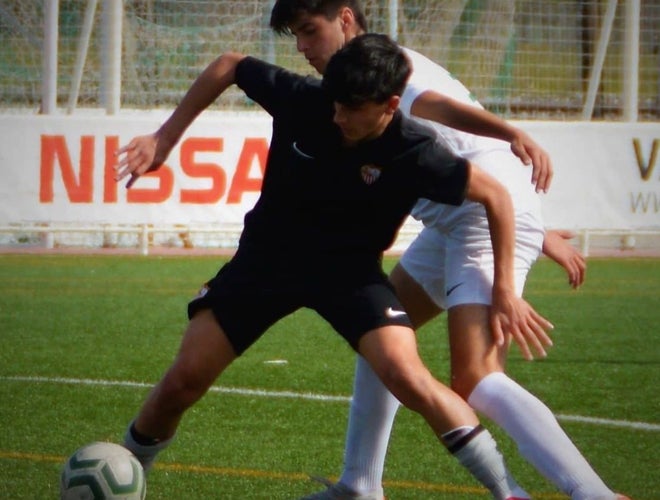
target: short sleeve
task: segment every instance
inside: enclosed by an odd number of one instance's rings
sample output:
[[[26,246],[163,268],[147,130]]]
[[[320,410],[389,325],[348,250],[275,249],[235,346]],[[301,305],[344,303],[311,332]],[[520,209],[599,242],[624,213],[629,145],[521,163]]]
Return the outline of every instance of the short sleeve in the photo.
[[[239,88],[243,90],[248,97],[257,103],[272,116],[278,116],[295,108],[294,103],[298,105],[303,102],[307,93],[311,90],[321,88],[317,80],[297,75],[284,69],[252,57],[246,57],[240,61],[236,68],[235,81]]]
[[[418,164],[420,171],[419,182],[420,198],[425,198],[435,202],[456,206],[461,204],[466,198],[470,172],[470,163],[464,158],[456,155],[436,141],[428,141],[419,153]]]

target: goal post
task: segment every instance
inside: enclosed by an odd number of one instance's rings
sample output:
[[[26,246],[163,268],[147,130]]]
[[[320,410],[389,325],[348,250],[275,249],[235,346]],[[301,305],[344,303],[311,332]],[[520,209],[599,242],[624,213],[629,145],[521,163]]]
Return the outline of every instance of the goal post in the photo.
[[[102,105],[108,115],[113,115],[119,112],[121,105],[121,87],[122,79],[121,75],[122,59],[122,32],[124,12],[123,6],[124,0],[103,0],[102,23],[102,54],[101,63],[102,71],[100,92]]]
[[[625,76],[623,80],[623,117],[625,121],[634,122],[638,120],[638,115],[639,77],[640,24],[641,0],[625,0],[625,40],[624,44],[623,73]]]
[[[44,5],[43,51],[42,66],[42,95],[40,112],[43,114],[50,114],[54,113],[57,107],[57,96],[58,88],[57,84],[58,70],[58,62],[59,0],[45,0]]]

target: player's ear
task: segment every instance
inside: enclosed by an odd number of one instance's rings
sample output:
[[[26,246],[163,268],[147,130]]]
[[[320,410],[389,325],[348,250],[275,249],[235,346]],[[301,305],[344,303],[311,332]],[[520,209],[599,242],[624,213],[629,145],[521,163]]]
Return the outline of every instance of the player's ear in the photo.
[[[397,95],[393,95],[388,99],[387,104],[387,112],[390,113],[394,113],[398,108],[400,104],[401,98],[401,97]]]
[[[346,33],[350,30],[352,32],[354,31],[355,21],[355,17],[353,11],[349,7],[345,6],[340,9],[338,15],[341,27],[343,32]]]

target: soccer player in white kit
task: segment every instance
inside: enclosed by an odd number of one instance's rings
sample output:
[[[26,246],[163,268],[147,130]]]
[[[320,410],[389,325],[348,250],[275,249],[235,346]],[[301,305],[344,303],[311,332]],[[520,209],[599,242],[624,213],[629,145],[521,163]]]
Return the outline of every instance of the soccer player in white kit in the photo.
[[[506,355],[511,339],[490,327],[494,258],[484,209],[476,204],[467,202],[456,208],[420,199],[412,214],[424,223],[424,228],[404,254],[390,276],[414,326],[418,328],[443,310],[447,310],[451,353],[451,386],[472,406],[503,428],[516,443],[521,454],[542,474],[572,499],[587,500],[624,498],[608,488],[564,432],[547,406],[505,374]],[[506,186],[512,197],[516,213],[516,293],[521,297],[529,269],[544,248],[544,232],[539,198],[534,189],[529,169],[521,168],[520,160],[512,152],[514,145],[504,141],[463,132],[440,124],[448,121],[447,111],[465,115],[473,130],[504,137],[510,128],[497,132],[498,120],[487,114],[466,88],[443,68],[420,54],[406,48],[414,70],[400,103],[403,113],[424,119],[435,129],[438,137],[456,153],[476,163]],[[383,499],[382,476],[388,440],[399,403],[385,388],[362,357],[358,357],[344,459],[345,463],[340,481],[322,492],[306,497],[311,499],[336,498]],[[366,21],[357,0],[278,0],[272,10],[271,27],[280,33],[291,33],[296,37],[297,48],[321,74],[333,53],[354,37],[366,31]],[[545,251],[565,266],[574,285],[582,281],[583,265],[556,246]],[[533,357],[529,344],[541,355],[546,356],[539,338],[517,336],[512,333],[527,360]]]

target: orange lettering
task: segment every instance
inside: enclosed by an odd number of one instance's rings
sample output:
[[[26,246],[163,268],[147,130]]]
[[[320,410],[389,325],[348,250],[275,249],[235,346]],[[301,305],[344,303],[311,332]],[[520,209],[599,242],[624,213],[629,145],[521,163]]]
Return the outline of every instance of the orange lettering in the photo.
[[[117,162],[117,157],[115,156],[115,152],[119,147],[119,141],[117,136],[109,136],[105,138],[105,153],[104,178],[103,203],[117,203],[117,183],[114,179],[115,172],[114,167]]]
[[[231,184],[227,200],[227,204],[240,204],[243,193],[250,192],[259,192],[261,188],[269,147],[266,138],[246,138],[237,164],[236,171]],[[252,178],[248,177],[252,164],[256,157],[261,173],[261,177],[257,178]]]
[[[181,166],[184,173],[193,178],[210,178],[212,181],[212,186],[208,189],[181,189],[180,198],[181,203],[208,204],[212,204],[218,202],[223,195],[226,187],[226,174],[219,165],[208,163],[196,163],[194,159],[195,152],[221,152],[223,149],[223,140],[219,138],[189,138],[182,143],[180,156]]]
[[[52,203],[54,199],[54,172],[57,159],[62,173],[62,178],[69,200],[73,203],[91,203],[93,199],[94,137],[90,136],[81,136],[80,143],[80,158],[79,179],[77,180],[64,136],[55,136],[41,135],[40,181],[40,191],[39,198],[41,203]]]

